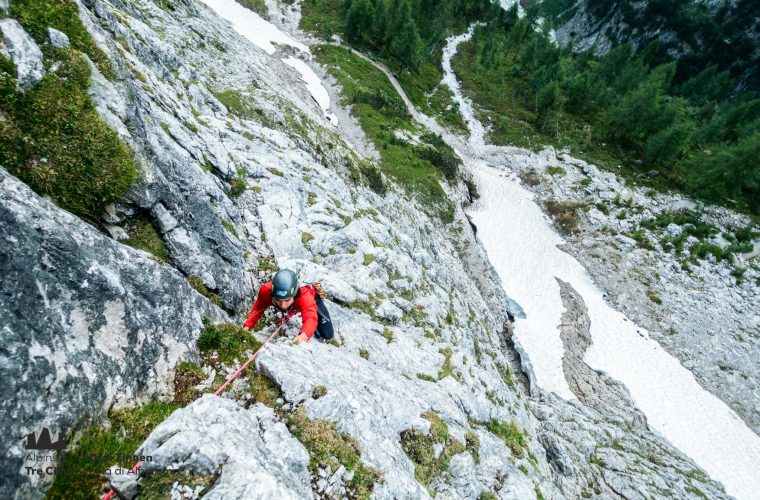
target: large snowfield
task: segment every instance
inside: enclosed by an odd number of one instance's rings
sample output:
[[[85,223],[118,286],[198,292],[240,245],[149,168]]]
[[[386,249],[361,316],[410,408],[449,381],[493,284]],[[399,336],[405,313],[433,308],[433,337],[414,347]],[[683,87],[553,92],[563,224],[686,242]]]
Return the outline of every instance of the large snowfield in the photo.
[[[481,197],[479,206],[469,211],[482,241],[507,293],[520,304],[527,319],[518,319],[515,325],[515,342],[528,357],[532,382],[565,398],[574,398],[565,379],[562,367],[563,348],[559,331],[560,320],[564,310],[557,278],[570,283],[588,306],[593,343],[584,360],[594,369],[600,371],[625,384],[639,409],[646,415],[650,428],[659,432],[707,471],[710,476],[723,483],[728,493],[739,498],[755,498],[760,488],[760,440],[728,406],[700,386],[691,373],[649,336],[647,332],[610,307],[581,264],[557,247],[562,241],[527,190],[521,187],[518,180],[497,169],[475,163],[473,170]]]

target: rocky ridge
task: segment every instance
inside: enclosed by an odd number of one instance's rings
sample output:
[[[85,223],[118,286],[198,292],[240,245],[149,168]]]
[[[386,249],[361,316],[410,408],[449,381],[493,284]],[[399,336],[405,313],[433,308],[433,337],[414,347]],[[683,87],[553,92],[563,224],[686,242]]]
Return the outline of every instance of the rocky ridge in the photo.
[[[93,370],[95,383],[78,406],[39,404],[21,416],[25,426],[3,419],[4,436],[20,436],[45,424],[71,429],[75,422],[99,417],[110,404],[154,397],[166,389],[172,364],[180,359],[193,360],[202,315],[221,322],[226,314],[190,287],[182,277],[197,276],[239,320],[256,288],[275,264],[297,268],[303,279],[321,278],[332,296],[330,307],[340,340],[337,346],[313,342],[297,348],[281,338],[259,360],[256,367],[280,387],[283,401],[276,411],[257,404],[246,409],[237,404],[245,389],[239,383],[224,399],[205,397],[170,416],[140,448],[158,459],[145,473],[174,469],[222,474],[209,494],[225,497],[309,496],[321,479],[306,472],[308,453],[281,422],[279,412],[304,411],[308,418],[329,420],[358,442],[363,463],[383,471],[384,479],[374,486],[375,497],[477,497],[486,492],[505,498],[576,496],[656,494],[675,483],[678,496],[722,495],[720,486],[703,476],[695,466],[625,410],[609,411],[589,400],[564,402],[546,394],[529,398],[511,381],[507,335],[508,303],[461,210],[448,227],[424,214],[407,196],[394,189],[385,199],[356,183],[357,153],[334,132],[291,69],[244,40],[199,2],[177,1],[171,13],[148,1],[87,1],[80,6],[81,17],[116,68],[117,78],[110,82],[93,70],[92,96],[101,114],[135,151],[146,179],[108,217],[108,230],[114,237],[135,213],[154,218],[167,245],[170,265],[160,265],[143,253],[128,248],[34,195],[11,176],[3,176],[2,201],[8,233],[22,242],[39,232],[39,241],[17,245],[7,272],[22,292],[3,293],[3,317],[13,317],[49,294],[29,279],[29,263],[53,269],[63,300],[3,330],[11,337],[4,345],[24,343],[18,332],[33,331],[45,320],[52,328],[35,333],[44,347],[38,356],[18,350],[3,355],[3,374],[31,381],[34,373],[51,378],[53,396],[62,398],[87,383],[72,373],[84,357],[104,362]],[[475,434],[479,446],[452,455],[442,471],[424,486],[399,438],[406,430],[432,435],[431,411],[445,424],[452,439],[463,446]],[[44,487],[19,474],[19,457],[4,468],[3,494],[37,496]],[[68,309],[86,281],[100,284],[79,317]],[[66,335],[88,347],[79,355],[66,353],[55,370],[42,360],[68,350],[61,345]],[[493,422],[510,423],[519,429],[525,443],[511,446],[495,433]],[[128,361],[109,391],[99,384],[121,351]],[[107,327],[121,316],[106,299],[121,292],[126,326]],[[46,401],[51,395],[31,382],[25,400]],[[248,187],[241,196],[232,196],[230,184],[241,179]],[[640,464],[643,445],[652,464],[671,463],[670,469]],[[248,104],[241,110],[224,96],[242,95]],[[104,335],[124,342],[116,348],[100,341]],[[326,387],[323,397],[312,397],[316,384]],[[62,311],[57,330],[50,320]],[[586,372],[587,384],[601,384]],[[62,267],[72,275],[61,281]],[[287,331],[297,333],[297,320]],[[17,403],[17,392],[6,399]]]

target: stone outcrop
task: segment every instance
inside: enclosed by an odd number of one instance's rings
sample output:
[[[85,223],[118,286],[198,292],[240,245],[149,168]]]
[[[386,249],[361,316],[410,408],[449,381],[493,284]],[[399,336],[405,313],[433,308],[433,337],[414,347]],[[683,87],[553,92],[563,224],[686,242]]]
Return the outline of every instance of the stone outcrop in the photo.
[[[0,362],[0,426],[2,430],[0,495],[9,499],[17,489],[26,490],[32,477],[24,472],[24,435],[46,428],[65,434],[75,426],[103,415],[111,407],[172,394],[171,373],[181,359],[194,359],[195,345],[204,317],[220,322],[225,315],[192,288],[181,274],[169,266],[158,263],[148,254],[115,242],[86,223],[35,194],[24,184],[0,167],[0,274],[0,316],[2,320]]]

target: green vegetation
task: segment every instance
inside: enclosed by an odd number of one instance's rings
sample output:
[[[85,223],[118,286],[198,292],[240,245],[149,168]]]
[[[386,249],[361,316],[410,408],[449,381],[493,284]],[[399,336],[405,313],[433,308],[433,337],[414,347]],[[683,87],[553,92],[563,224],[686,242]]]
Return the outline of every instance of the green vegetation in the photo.
[[[559,166],[551,166],[546,168],[546,172],[551,175],[554,176],[564,176],[566,173],[566,171],[563,167]]]
[[[199,293],[208,299],[214,304],[218,307],[224,308],[224,304],[222,299],[220,295],[208,289],[201,278],[197,276],[188,276],[187,279],[188,283]]]
[[[237,232],[233,223],[227,220],[223,219],[221,221],[222,226],[237,239],[239,240],[240,238]]]
[[[565,235],[570,235],[575,234],[578,230],[578,217],[576,213],[577,210],[586,208],[585,204],[576,202],[549,199],[544,201],[544,205],[549,213],[555,225],[560,232]]]
[[[21,92],[16,90],[16,70],[12,62],[0,56],[0,112],[4,118],[0,122],[0,163],[39,194],[50,196],[56,204],[90,222],[97,222],[106,205],[120,199],[138,178],[138,171],[130,152],[97,113],[88,94],[90,68],[80,53],[73,49],[57,50],[45,48],[45,65],[60,64],[56,71],[51,71],[29,91]],[[17,2],[12,5],[12,9],[20,9],[29,2]],[[75,6],[73,16],[78,21]]]
[[[98,47],[80,19],[77,4],[72,0],[15,0],[9,3],[9,16],[17,20],[39,45],[44,46],[48,40],[47,28],[52,27],[66,34],[69,38],[71,48],[87,55],[107,79],[111,80],[115,79],[115,73],[109,60],[103,51]]]
[[[451,375],[458,380],[456,376],[453,373],[453,366],[451,362],[451,357],[453,353],[451,348],[447,347],[439,350],[440,354],[444,355],[444,361],[439,371],[438,376],[439,380]]]
[[[326,420],[311,420],[306,415],[305,409],[302,405],[295,411],[287,415],[287,424],[290,431],[306,448],[310,456],[309,470],[316,477],[319,467],[331,466],[334,471],[341,463],[346,469],[354,471],[354,477],[346,484],[350,498],[369,498],[374,488],[375,483],[382,480],[382,476],[379,471],[362,463],[358,443],[350,435],[336,431],[334,423]]]
[[[414,429],[404,430],[401,434],[401,441],[402,447],[409,458],[415,466],[415,477],[421,484],[428,485],[436,478],[447,473],[449,464],[452,457],[457,454],[465,451],[465,445],[449,437],[447,424],[433,411],[429,411],[421,415],[430,422],[430,432],[426,435]],[[443,445],[443,450],[436,459],[434,449],[436,444]]]
[[[214,355],[216,360],[229,365],[236,360],[247,359],[246,352],[256,350],[262,345],[252,334],[244,330],[238,325],[229,323],[217,324],[212,324],[206,323],[199,337],[197,344],[202,356],[204,360],[210,359],[209,356]]]
[[[436,382],[437,380],[434,376],[423,373],[417,373],[417,378],[425,381],[432,382]]]
[[[262,256],[258,261],[257,271],[270,272],[275,272],[278,268],[275,261],[274,256],[270,255],[266,256]]]
[[[199,366],[193,363],[183,362],[176,366],[174,379],[175,395],[172,403],[180,407],[183,407],[198,398],[201,394],[194,387],[207,378]]]
[[[525,438],[523,433],[514,422],[506,423],[493,419],[487,424],[487,429],[502,440],[511,450],[515,457],[520,458],[524,457],[524,450],[526,447]]]
[[[314,399],[318,399],[322,397],[327,394],[327,388],[323,385],[316,385],[312,391],[312,398]]]
[[[750,91],[728,99],[738,84],[729,73],[709,64],[686,70],[683,61],[676,63],[654,44],[636,52],[629,45],[620,45],[599,58],[589,53],[573,54],[569,49],[556,47],[547,37],[548,29],[534,30],[535,14],[518,20],[515,9],[490,16],[486,26],[477,30],[472,40],[462,46],[453,63],[465,91],[493,122],[492,141],[534,147],[552,144],[558,147],[570,146],[573,154],[583,156],[607,168],[623,165],[622,173],[661,187],[674,187],[712,202],[725,203],[728,197],[737,208],[760,212],[760,167],[754,159],[760,154],[760,98]],[[653,170],[660,175],[647,176]]]
[[[150,253],[160,262],[165,263],[168,259],[168,254],[166,246],[160,234],[150,219],[146,217],[139,217],[127,220],[124,224],[124,228],[128,234],[129,238],[121,242],[133,247]]]
[[[350,302],[345,303],[346,306],[351,308],[360,310],[368,315],[373,319],[377,318],[374,305],[368,301],[364,301],[360,299],[355,300]]]
[[[242,118],[250,119],[256,117],[262,117],[262,111],[252,105],[250,92],[245,93],[232,89],[227,90],[211,91],[214,95],[227,109],[231,113]]]
[[[109,426],[96,426],[84,430],[76,443],[76,447],[64,454],[58,465],[58,469],[76,471],[68,474],[57,474],[46,494],[46,498],[86,499],[99,498],[106,490],[107,483],[102,472],[115,463],[126,468],[131,468],[137,460],[132,455],[157,425],[168,417],[178,407],[172,404],[152,402],[141,407],[120,409],[110,412],[108,416]]]
[[[536,499],[539,500],[544,500],[544,497],[538,485],[536,485],[535,484],[534,489],[536,495]]]
[[[476,433],[470,431],[465,434],[465,444],[466,448],[471,454],[476,464],[480,463],[480,454],[479,456],[480,443],[479,439]]]
[[[306,246],[310,241],[314,239],[314,237],[311,233],[305,232],[303,232],[301,236],[301,240],[303,245]]]
[[[363,348],[359,350],[359,353],[360,357],[361,357],[368,360],[369,358],[369,351]]]
[[[352,105],[352,113],[358,118],[361,125],[380,153],[382,160],[379,165],[383,172],[418,198],[427,209],[449,221],[453,218],[453,209],[440,184],[446,175],[430,159],[447,169],[451,169],[451,153],[435,144],[419,147],[397,137],[396,132],[400,131],[413,136],[418,130],[412,123],[404,104],[383,73],[367,62],[343,48],[331,46],[320,46],[314,51],[318,61],[328,67],[330,72],[341,83],[343,104]],[[370,185],[377,184],[373,189],[379,192],[385,189],[380,187],[382,180],[374,173],[370,164],[364,163],[359,165],[360,174],[368,178]]]
[[[363,264],[366,266],[368,266],[376,260],[376,255],[372,254],[366,254],[364,255]]]
[[[387,343],[391,343],[394,337],[391,329],[387,327],[384,327],[383,336],[387,339]]]
[[[268,11],[264,0],[235,0],[241,5],[260,15],[260,16],[268,20]]]
[[[246,181],[241,175],[231,181],[230,186],[229,195],[234,198],[238,197],[244,193],[248,186]]]
[[[249,386],[250,394],[254,401],[262,403],[271,408],[277,408],[277,400],[282,397],[282,393],[280,387],[268,377],[262,373],[257,371],[254,367],[249,367],[247,377]]]

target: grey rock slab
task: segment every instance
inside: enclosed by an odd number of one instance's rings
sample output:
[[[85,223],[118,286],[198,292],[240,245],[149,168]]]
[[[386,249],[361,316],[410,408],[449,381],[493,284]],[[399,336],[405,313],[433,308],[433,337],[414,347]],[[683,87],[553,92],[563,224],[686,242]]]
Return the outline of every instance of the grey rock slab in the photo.
[[[150,456],[152,460],[144,462],[143,467],[145,474],[166,470],[170,466],[176,469],[202,474],[222,473],[219,478],[203,497],[211,499],[244,498],[260,499],[277,498],[299,499],[311,497],[308,451],[289,432],[283,423],[276,420],[272,410],[260,404],[255,405],[248,410],[227,399],[207,395],[176,411],[156,428],[138,450],[138,454]]]
[[[48,37],[52,45],[56,48],[60,49],[64,49],[69,47],[70,43],[68,36],[64,33],[52,27],[48,27]]]
[[[178,226],[178,222],[171,214],[162,203],[158,202],[152,207],[151,212],[157,222],[162,233],[169,232]]]
[[[39,430],[43,425],[65,434],[75,423],[99,418],[114,404],[123,404],[139,398],[172,395],[171,373],[178,361],[197,357],[196,344],[204,315],[213,321],[222,321],[223,313],[195,291],[175,269],[158,263],[144,253],[116,242],[79,219],[32,192],[26,185],[0,168],[0,298],[0,317],[4,318],[0,332],[0,375],[5,382],[0,388],[0,429],[4,437],[0,442],[2,478],[0,482],[0,496],[10,498],[16,490],[31,493],[42,486],[23,471],[23,441],[15,438]]]
[[[0,31],[2,34],[4,45],[16,67],[17,71],[17,87],[24,90],[28,90],[43,78],[45,72],[42,60],[42,52],[34,41],[17,21],[13,19],[5,18],[7,19],[0,19]]]
[[[128,500],[132,500],[138,493],[139,484],[138,483],[138,475],[130,471],[130,469],[122,468],[117,465],[113,465],[109,470],[111,474],[106,474],[111,486],[111,487],[117,494],[121,498]]]

